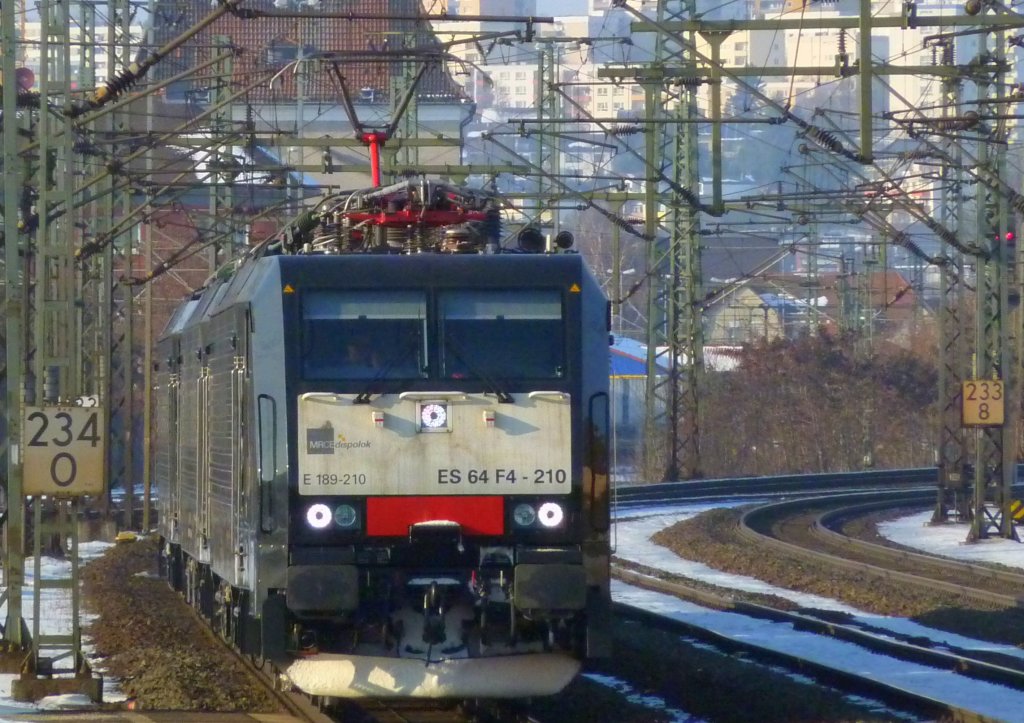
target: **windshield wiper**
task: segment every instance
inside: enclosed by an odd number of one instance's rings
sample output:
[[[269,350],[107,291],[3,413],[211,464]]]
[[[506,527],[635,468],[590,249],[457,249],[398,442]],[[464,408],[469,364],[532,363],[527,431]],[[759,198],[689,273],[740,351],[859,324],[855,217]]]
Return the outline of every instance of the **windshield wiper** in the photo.
[[[368,404],[373,393],[373,387],[378,382],[385,379],[393,368],[402,360],[406,357],[407,350],[399,346],[395,352],[388,357],[380,369],[367,383],[367,387],[357,395],[353,402],[355,404]]]
[[[487,387],[485,390],[495,394],[497,396],[499,403],[514,403],[514,398],[507,392],[500,388],[497,382],[489,376],[467,361],[463,353],[461,353],[461,348],[454,340],[450,334],[445,334],[445,347],[452,352],[452,356],[463,365],[474,376],[484,382]]]

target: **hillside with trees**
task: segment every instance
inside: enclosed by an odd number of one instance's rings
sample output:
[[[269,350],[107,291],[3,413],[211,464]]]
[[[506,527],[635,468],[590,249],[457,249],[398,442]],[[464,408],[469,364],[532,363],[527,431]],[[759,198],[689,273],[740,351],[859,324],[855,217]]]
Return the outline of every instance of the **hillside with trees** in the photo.
[[[937,408],[937,369],[934,356],[883,343],[877,344],[870,355],[858,351],[853,339],[825,334],[746,346],[738,355],[739,365],[735,371],[707,373],[701,404],[701,467],[704,477],[720,477],[857,470],[868,467],[885,468],[918,467],[934,464],[934,452],[938,431]]]

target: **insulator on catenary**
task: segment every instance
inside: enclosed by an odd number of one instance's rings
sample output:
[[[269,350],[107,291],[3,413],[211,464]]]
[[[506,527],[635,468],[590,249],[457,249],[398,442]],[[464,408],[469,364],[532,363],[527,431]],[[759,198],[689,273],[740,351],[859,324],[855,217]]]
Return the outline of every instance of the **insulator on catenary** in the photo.
[[[815,142],[833,152],[840,153],[843,151],[842,143],[830,132],[821,129],[814,126],[810,126],[807,131],[808,137],[815,141]]]
[[[945,243],[955,247],[959,247],[959,240],[955,233],[930,218],[925,218],[923,221],[927,228],[928,228]]]
[[[636,125],[617,125],[609,131],[610,135],[617,137],[632,135],[642,132],[641,131],[640,127]]]
[[[16,97],[16,107],[24,109],[40,109],[40,95],[38,92],[24,91],[19,90]]]
[[[90,104],[96,107],[101,106],[107,102],[116,98],[121,94],[128,89],[138,80],[141,70],[140,66],[136,63],[131,63],[123,72],[96,90]]]
[[[955,246],[957,245],[958,240],[955,234],[949,230],[944,228],[931,229],[946,243]]]
[[[934,152],[927,150],[920,150],[902,152],[897,156],[902,160],[921,160],[939,157]]]
[[[892,242],[896,244],[901,246],[905,246],[906,244],[911,243],[909,235],[903,231],[896,231],[890,235]]]
[[[691,206],[696,209],[699,209],[701,205],[700,200],[695,194],[688,189],[684,188],[679,188],[678,191],[679,195]]]
[[[969,130],[977,126],[980,120],[979,114],[975,111],[968,111],[962,116],[957,118],[943,119],[939,119],[931,122],[930,125],[933,129],[941,131],[948,131]]]
[[[911,238],[906,232],[900,231],[895,233],[891,237],[893,243],[906,249],[919,258],[926,259],[930,258],[928,254],[915,242]]]
[[[914,242],[907,239],[900,244],[913,254],[921,258],[928,258],[928,256],[921,247]]]
[[[622,229],[634,232],[633,226],[636,224],[630,220],[614,214],[609,214],[605,217],[610,220],[612,224],[617,226]]]

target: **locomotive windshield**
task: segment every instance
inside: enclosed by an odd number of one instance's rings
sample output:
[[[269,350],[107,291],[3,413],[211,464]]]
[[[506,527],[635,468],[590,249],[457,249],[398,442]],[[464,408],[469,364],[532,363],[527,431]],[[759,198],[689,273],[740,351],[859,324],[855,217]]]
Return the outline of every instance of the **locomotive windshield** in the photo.
[[[316,380],[339,379],[412,379],[425,377],[426,371],[426,301],[423,292],[406,292],[362,290],[358,291],[312,291],[305,294],[303,301],[303,374],[306,379]]]
[[[555,290],[536,290],[470,290],[443,292],[440,297],[442,340],[442,375],[448,378],[475,378],[482,374],[499,379],[554,379],[563,377],[565,372],[565,350],[560,293]]]

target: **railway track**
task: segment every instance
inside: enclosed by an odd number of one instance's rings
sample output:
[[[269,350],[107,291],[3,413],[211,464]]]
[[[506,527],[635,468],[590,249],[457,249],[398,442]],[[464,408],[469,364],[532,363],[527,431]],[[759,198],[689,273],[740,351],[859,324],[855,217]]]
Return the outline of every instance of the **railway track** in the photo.
[[[935,494],[933,489],[914,490],[922,478],[916,473],[902,477],[902,491],[879,496],[877,491],[849,493],[849,489],[865,490],[864,484],[840,485],[842,503],[802,499],[761,506],[744,514],[741,534],[757,546],[769,546],[790,555],[803,556],[905,584],[957,594],[979,605],[1021,608],[1022,602],[1016,591],[1024,590],[1022,575],[865,542],[841,533],[846,520],[888,508],[930,504]],[[1018,659],[966,650],[938,649],[922,639],[906,640],[887,638],[875,631],[808,614],[795,613],[742,601],[618,567],[615,576],[630,583],[688,599],[712,607],[775,622],[850,642],[881,654],[1024,690],[1024,664]],[[780,666],[811,677],[823,684],[885,702],[894,708],[927,718],[977,722],[990,720],[972,711],[902,689],[871,677],[852,674],[793,655],[766,651],[756,645],[721,637],[693,625],[626,606],[615,605],[619,618],[683,635],[774,666]],[[329,721],[445,723],[459,721],[532,721],[523,711],[412,704],[391,705],[385,700],[318,709],[318,700],[304,703],[313,715],[300,719],[325,723]],[[737,488],[724,481],[688,492],[704,495],[734,496]],[[779,494],[793,494],[779,481],[766,485],[741,485],[745,494],[763,495],[769,487]],[[794,528],[805,528],[803,545],[794,542]],[[805,479],[792,481],[802,491],[813,492]],[[879,478],[877,485],[892,488],[892,481]]]
[[[933,720],[952,720],[974,723],[991,720],[971,710],[910,691],[897,684],[890,684],[866,674],[851,673],[831,665],[819,663],[802,656],[773,650],[751,640],[725,636],[699,624],[657,614],[636,607],[615,603],[616,615],[708,644],[730,655],[740,655],[745,659],[786,669],[798,675],[811,677],[820,684],[881,701],[899,711]],[[735,600],[727,595],[717,595],[703,589],[665,580],[619,568],[614,575],[629,584],[667,594],[721,610],[727,610],[751,617],[792,625],[796,628],[858,644],[870,650],[913,662],[931,665],[955,671],[960,663],[959,657],[894,641],[888,641],[863,631],[791,612]],[[1024,682],[1017,671],[1000,671],[997,667],[977,663],[972,671],[984,680]]]
[[[927,647],[927,642],[918,638],[913,641],[887,638],[875,631],[809,615],[738,600],[727,594],[716,594],[704,589],[621,568],[614,571],[617,578],[632,585],[664,593],[709,607],[772,622],[792,625],[794,629],[810,632],[858,645],[870,651],[907,661],[959,673],[975,679],[1024,690],[1024,670],[1019,659],[1006,658],[1007,666],[994,663],[966,651],[941,650]],[[897,684],[888,684],[869,675],[858,675],[799,656],[767,649],[758,643],[721,635],[701,625],[657,614],[627,605],[615,604],[618,615],[715,645],[729,653],[742,653],[762,662],[780,665],[797,673],[810,675],[822,683],[882,700],[895,707],[927,716],[958,720],[985,720],[972,711],[908,691]]]
[[[743,513],[738,532],[756,550],[769,550],[797,561],[806,560],[895,583],[908,589],[955,595],[967,606],[1019,617],[1024,628],[1024,575],[1009,570],[932,556],[857,538],[842,532],[849,521],[897,507],[926,507],[934,502],[935,488],[915,489],[913,480],[895,492],[864,491],[836,496],[789,500],[759,506]],[[846,641],[891,657],[958,673],[975,679],[1024,690],[1024,662],[1018,657],[991,651],[964,650],[917,636],[900,638],[851,620],[847,625],[837,614],[796,613],[740,600],[728,592],[711,592],[706,585],[691,585],[675,580],[658,579],[658,571],[627,569],[620,565],[613,574],[621,580],[711,607],[776,622]],[[984,716],[871,679],[846,673],[793,656],[765,651],[741,641],[724,639],[698,626],[619,606],[618,615],[671,629],[688,636],[810,674],[823,682],[880,699],[906,710],[954,720],[985,720]],[[758,486],[735,486],[723,481],[716,485],[719,497],[736,499]],[[707,488],[687,492],[686,499],[702,498]],[[652,495],[642,495],[645,501],[633,504],[651,504]],[[661,502],[679,501],[663,497]],[[782,487],[776,482],[765,487]]]
[[[1009,570],[944,558],[853,538],[836,530],[844,522],[854,517],[889,509],[927,505],[935,497],[932,493],[871,493],[814,500],[803,499],[769,504],[749,510],[741,517],[739,533],[754,544],[773,548],[779,552],[801,558],[820,561],[832,566],[902,583],[910,587],[955,594],[976,605],[1009,609],[1024,608],[1024,575]]]
[[[899,505],[929,503],[934,500],[934,488],[913,491],[922,477],[907,475],[905,488],[911,488],[912,492],[881,500],[871,501],[872,494],[846,495],[843,505],[846,512],[823,507],[819,500],[817,509],[800,511],[799,507],[776,506],[774,523],[768,515],[760,519],[752,513],[749,533],[757,546],[795,544],[791,539],[781,539],[775,534],[785,527],[783,520],[801,519],[794,525],[813,529],[817,540],[813,544],[819,554],[823,546],[830,546],[835,554],[842,548],[857,549],[861,543],[841,534],[844,519],[854,514],[864,514],[872,511],[867,505]],[[390,705],[388,701],[372,701],[365,705],[301,699],[301,712],[286,703],[286,709],[301,720],[323,723],[343,720],[347,723],[409,721],[420,723],[531,720],[524,711],[506,711],[502,714],[451,705]],[[985,720],[969,711],[952,708],[944,703],[878,687],[877,681],[855,679],[847,674],[831,672],[824,666],[812,675],[823,683],[885,701],[891,706],[926,717],[972,721]],[[928,657],[940,668],[965,670],[977,677],[1024,689],[1020,671],[1004,661],[971,657],[958,651],[929,650],[921,641],[888,641],[891,650],[903,646],[905,659],[919,662]],[[707,590],[682,591],[686,586],[676,582],[656,581],[653,577],[621,569],[617,575],[672,594],[683,596],[709,606],[753,615],[758,607],[726,596],[720,596],[717,604],[711,602]],[[722,481],[691,491],[701,498],[727,497],[736,498],[741,491],[755,497],[764,497],[766,487],[775,487],[775,494],[813,494],[813,490],[804,478],[793,481],[799,491],[787,490],[782,482],[760,485]],[[781,611],[766,608],[757,613],[761,618],[783,620],[806,629],[815,629],[834,637],[871,639],[871,632],[839,624],[835,618],[823,620],[810,615],[789,618]],[[890,565],[886,558],[902,558],[904,567],[920,571],[932,565],[931,560],[920,560],[906,551],[865,548],[860,559],[849,564],[870,565],[882,569]],[[620,607],[617,615],[624,620],[635,620],[652,628],[659,627],[700,639],[696,631],[685,631],[680,623]],[[275,698],[295,699],[297,695],[280,690],[280,679],[266,667],[261,677],[274,693]],[[787,664],[778,654],[763,656],[772,665],[787,666],[806,674],[811,673],[812,665],[794,658]],[[955,562],[964,577],[999,579],[1000,575],[986,568],[984,576],[978,567]],[[940,562],[933,576],[933,582],[940,583],[952,573]],[[667,499],[663,491],[653,495],[637,496],[646,500],[636,504],[650,504],[650,499]],[[1008,578],[1002,584],[1024,590],[1019,581]],[[863,484],[838,485],[839,490],[862,489]],[[880,477],[872,486],[894,486]],[[651,667],[661,664],[652,648]],[[969,578],[957,583],[964,588],[971,588]],[[557,717],[545,714],[545,720],[567,720]],[[747,654],[753,657],[764,655],[752,650]],[[643,685],[636,685],[635,690],[647,690]],[[997,588],[984,593],[1000,594]],[[679,496],[672,496],[670,501],[679,502]],[[220,637],[211,630],[210,634],[220,641]],[[887,656],[897,654],[886,649]],[[1014,606],[1021,603],[1014,597]],[[860,509],[850,509],[855,503]],[[790,549],[789,554],[799,554]]]
[[[991,565],[977,564],[947,559],[860,539],[843,533],[844,523],[889,508],[893,502],[886,500],[848,506],[824,512],[816,519],[811,533],[825,545],[831,545],[839,549],[847,560],[857,557],[882,566],[889,570],[904,570],[945,582],[957,581],[964,587],[981,590],[989,590],[998,595],[1006,595],[1017,600],[1018,605],[1024,604],[1024,574]]]
[[[676,504],[685,500],[715,500],[744,497],[761,497],[777,495],[821,495],[831,493],[837,494],[884,489],[930,488],[934,497],[934,486],[937,474],[934,468],[913,468],[907,469],[841,473],[786,475],[763,477],[732,478],[632,485],[618,485],[615,490],[615,503],[619,510],[627,512],[633,508],[658,504]]]
[[[335,719],[324,713],[316,702],[307,696],[290,690],[282,686],[279,672],[271,661],[257,661],[251,657],[243,655],[227,640],[213,629],[207,620],[193,607],[186,608],[194,615],[207,635],[226,651],[244,668],[248,670],[268,695],[286,712],[304,723],[336,723]]]

